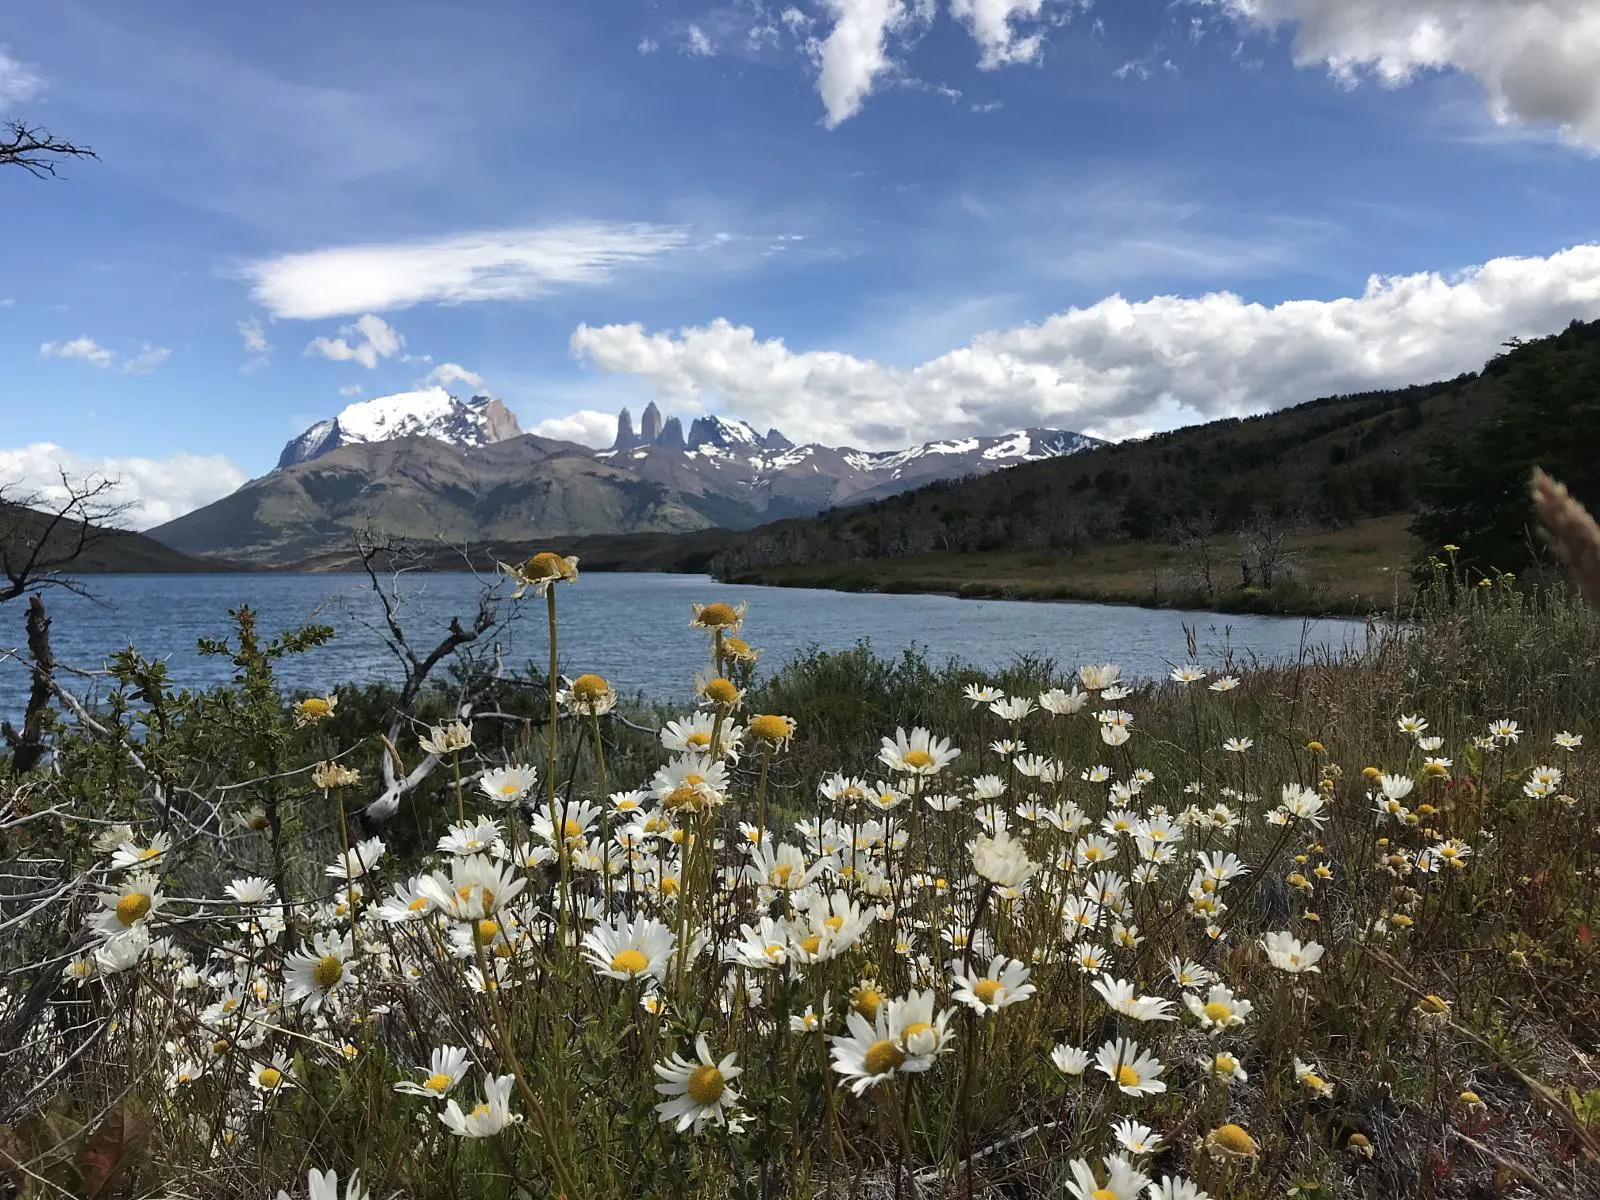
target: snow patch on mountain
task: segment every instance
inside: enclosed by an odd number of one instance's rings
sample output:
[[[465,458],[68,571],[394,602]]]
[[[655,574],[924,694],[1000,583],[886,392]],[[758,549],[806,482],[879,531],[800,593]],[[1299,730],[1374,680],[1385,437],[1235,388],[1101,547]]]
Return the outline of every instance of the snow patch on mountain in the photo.
[[[279,469],[310,461],[344,445],[381,442],[409,436],[423,436],[464,448],[479,446],[522,434],[512,413],[498,400],[482,395],[463,402],[438,386],[394,394],[348,404],[335,418],[318,422],[285,446],[278,464]]]

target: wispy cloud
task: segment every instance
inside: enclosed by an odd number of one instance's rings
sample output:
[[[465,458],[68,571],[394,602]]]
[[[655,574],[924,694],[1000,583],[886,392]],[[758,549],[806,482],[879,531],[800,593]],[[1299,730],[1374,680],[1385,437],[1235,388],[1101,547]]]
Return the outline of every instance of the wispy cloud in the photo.
[[[41,357],[81,361],[101,370],[117,370],[125,374],[149,374],[169,358],[171,351],[167,348],[155,346],[148,342],[141,343],[139,350],[127,356],[120,356],[99,344],[94,338],[84,335],[64,342],[46,341],[40,345]]]
[[[403,309],[429,301],[452,304],[491,300],[524,300],[566,285],[591,285],[607,281],[618,268],[657,257],[688,246],[689,234],[684,228],[641,223],[582,222],[541,227],[464,233],[426,241],[345,246],[292,254],[249,264],[244,270],[255,300],[277,317],[306,319]]]
[[[0,112],[16,103],[33,99],[44,87],[44,80],[33,67],[11,56],[9,46],[0,43]]]
[[[108,369],[112,366],[113,356],[110,351],[99,345],[95,339],[85,335],[63,342],[47,341],[41,344],[40,351],[41,356],[69,360],[74,359],[84,361],[97,368]]]

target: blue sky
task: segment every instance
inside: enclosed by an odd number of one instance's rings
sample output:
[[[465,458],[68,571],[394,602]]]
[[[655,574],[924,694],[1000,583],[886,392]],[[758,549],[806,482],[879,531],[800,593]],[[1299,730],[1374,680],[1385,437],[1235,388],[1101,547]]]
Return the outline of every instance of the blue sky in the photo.
[[[58,181],[0,177],[12,237],[0,276],[1,476],[41,485],[55,466],[118,473],[143,525],[179,514],[271,468],[285,439],[349,402],[442,380],[461,395],[482,388],[505,399],[528,429],[595,440],[622,404],[737,415],[805,439],[877,447],[1036,423],[1116,436],[1474,368],[1505,336],[1551,332],[1573,317],[1599,317],[1600,11],[1581,0],[807,0],[787,4],[399,0],[199,6],[174,0],[55,0],[0,31],[0,113],[94,146],[100,161],[66,164]]]

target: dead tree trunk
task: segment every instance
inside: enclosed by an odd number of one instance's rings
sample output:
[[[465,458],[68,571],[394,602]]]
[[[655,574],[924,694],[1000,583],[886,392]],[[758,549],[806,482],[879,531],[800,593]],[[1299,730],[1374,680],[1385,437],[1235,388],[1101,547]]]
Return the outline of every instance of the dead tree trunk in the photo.
[[[44,736],[44,721],[50,699],[55,665],[49,635],[51,620],[39,595],[33,593],[30,597],[26,628],[29,652],[32,662],[32,682],[21,731],[17,731],[8,721],[0,725],[0,732],[12,753],[11,768],[12,774],[25,774],[39,764],[48,752]]]

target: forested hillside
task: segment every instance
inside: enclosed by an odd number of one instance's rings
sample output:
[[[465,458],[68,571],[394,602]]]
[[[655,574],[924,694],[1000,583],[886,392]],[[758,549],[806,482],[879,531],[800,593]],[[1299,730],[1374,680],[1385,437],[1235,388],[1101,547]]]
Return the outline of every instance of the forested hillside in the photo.
[[[1178,543],[1234,533],[1274,540],[1284,531],[1341,529],[1365,518],[1417,513],[1419,530],[1432,540],[1459,542],[1471,556],[1508,569],[1527,558],[1525,477],[1536,458],[1569,482],[1580,497],[1592,496],[1600,476],[1595,449],[1600,446],[1600,322],[1574,323],[1559,335],[1505,346],[1480,372],[1406,388],[1323,398],[1265,415],[1207,423],[1015,468],[986,477],[936,484],[868,505],[833,510],[811,519],[775,523],[728,539],[716,548],[715,570],[726,577],[765,568],[932,554],[1033,550],[1072,555],[1113,541]]]

